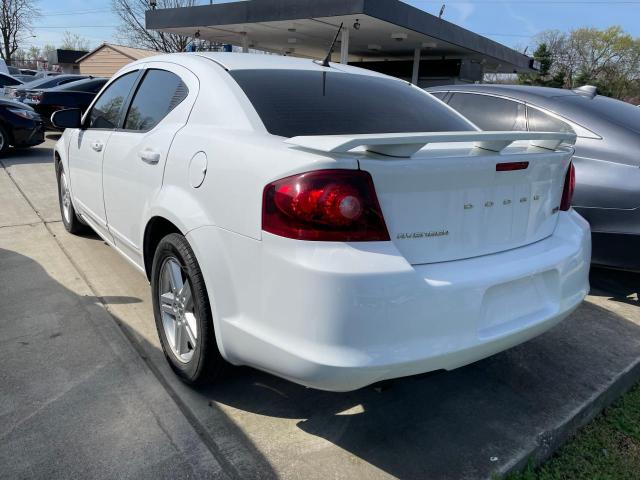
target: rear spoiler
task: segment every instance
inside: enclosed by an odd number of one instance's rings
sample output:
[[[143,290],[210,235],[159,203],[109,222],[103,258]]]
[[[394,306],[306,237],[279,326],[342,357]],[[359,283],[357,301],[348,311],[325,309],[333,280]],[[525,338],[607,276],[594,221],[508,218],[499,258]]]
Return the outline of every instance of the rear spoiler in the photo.
[[[495,152],[500,152],[514,142],[521,141],[529,141],[529,145],[555,151],[561,143],[575,144],[576,138],[575,133],[551,132],[514,132],[464,131],[458,132],[393,133],[382,134],[331,135],[313,136],[299,136],[290,138],[284,141],[289,144],[307,149],[330,153],[345,153],[358,147],[363,147],[367,151],[395,157],[410,157],[429,143],[466,143],[473,142],[475,147]]]

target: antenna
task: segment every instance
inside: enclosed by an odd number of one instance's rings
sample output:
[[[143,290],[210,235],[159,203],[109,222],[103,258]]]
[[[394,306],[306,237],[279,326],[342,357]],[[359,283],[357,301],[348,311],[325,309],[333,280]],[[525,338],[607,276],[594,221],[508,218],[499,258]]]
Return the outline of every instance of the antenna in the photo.
[[[441,7],[438,18],[441,19],[445,11],[446,6],[444,3]]]
[[[343,27],[343,23],[341,23],[332,43],[326,56],[320,64],[324,67],[330,67],[330,65],[329,61],[338,38],[339,34],[340,34]]]

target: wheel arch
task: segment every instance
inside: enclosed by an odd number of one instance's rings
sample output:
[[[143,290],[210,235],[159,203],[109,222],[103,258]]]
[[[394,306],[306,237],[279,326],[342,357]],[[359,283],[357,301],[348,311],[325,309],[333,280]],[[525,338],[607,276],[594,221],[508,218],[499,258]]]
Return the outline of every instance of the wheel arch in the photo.
[[[146,225],[143,240],[143,259],[145,272],[148,280],[151,280],[151,275],[153,260],[157,246],[164,237],[172,233],[184,234],[179,227],[165,217],[157,215],[150,218]]]

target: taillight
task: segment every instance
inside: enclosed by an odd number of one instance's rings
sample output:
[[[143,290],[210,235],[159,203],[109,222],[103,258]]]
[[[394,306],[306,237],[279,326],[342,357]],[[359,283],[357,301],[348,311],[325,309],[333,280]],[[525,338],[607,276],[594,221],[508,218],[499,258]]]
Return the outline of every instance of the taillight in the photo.
[[[386,241],[390,239],[378,201],[372,179],[369,173],[357,170],[319,170],[289,177],[273,182],[265,187],[263,197],[262,227],[264,231],[281,236],[300,240],[357,242],[362,241]]]
[[[575,188],[575,169],[572,163],[571,163],[565,177],[564,187],[561,201],[560,208],[563,211],[568,211],[571,207],[572,200]]]
[[[33,94],[28,97],[31,101],[35,103],[39,103],[41,102],[43,97],[42,94]]]

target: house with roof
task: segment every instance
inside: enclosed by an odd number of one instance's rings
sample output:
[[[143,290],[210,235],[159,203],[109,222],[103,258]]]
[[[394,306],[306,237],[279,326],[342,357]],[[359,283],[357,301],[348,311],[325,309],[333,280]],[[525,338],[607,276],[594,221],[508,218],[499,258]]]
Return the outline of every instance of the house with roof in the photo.
[[[103,77],[110,77],[116,73],[122,67],[134,61],[159,54],[159,52],[148,50],[135,48],[109,43],[104,43],[98,47],[77,60],[79,67],[79,74]]]

